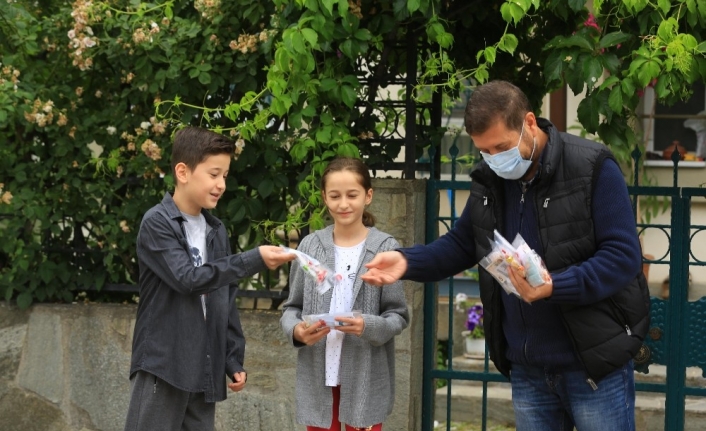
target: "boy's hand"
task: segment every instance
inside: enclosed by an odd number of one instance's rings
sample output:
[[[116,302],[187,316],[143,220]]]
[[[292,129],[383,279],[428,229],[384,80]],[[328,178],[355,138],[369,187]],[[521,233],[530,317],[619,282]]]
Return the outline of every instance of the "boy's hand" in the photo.
[[[265,245],[258,247],[260,253],[266,265],[270,269],[275,269],[281,265],[287,262],[294,260],[297,256],[293,253],[289,253],[280,247],[274,246]]]
[[[247,376],[246,372],[238,372],[234,374],[234,383],[228,383],[228,388],[234,392],[238,392],[242,390],[245,385],[247,380]]]
[[[343,317],[339,317],[335,318],[335,321],[345,323],[341,326],[336,326],[336,330],[344,333],[351,334],[355,335],[359,337],[361,336],[365,328],[365,323],[363,317],[355,317],[351,318]]]
[[[310,346],[315,344],[327,335],[332,330],[327,327],[325,322],[322,320],[311,325],[308,327],[306,322],[301,322],[294,327],[293,338],[300,342]]]

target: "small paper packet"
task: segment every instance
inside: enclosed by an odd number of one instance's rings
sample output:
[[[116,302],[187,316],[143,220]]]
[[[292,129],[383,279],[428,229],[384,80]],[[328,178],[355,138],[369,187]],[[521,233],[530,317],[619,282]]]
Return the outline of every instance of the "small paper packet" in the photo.
[[[520,234],[517,234],[512,244],[515,247],[517,255],[524,265],[525,271],[524,277],[532,287],[536,287],[551,281],[551,277],[544,263],[537,253],[529,247]]]
[[[491,251],[478,263],[490,273],[507,293],[519,296],[519,294],[510,280],[508,268],[512,267],[517,274],[526,279],[533,288],[551,281],[551,277],[542,260],[536,252],[529,247],[519,233],[511,245],[499,232],[494,230],[494,239],[489,239],[491,246]]]
[[[316,280],[316,287],[319,294],[325,293],[339,281],[343,278],[341,275],[335,273],[317,260],[310,256],[300,251],[281,245],[280,247],[284,249],[287,252],[295,254],[302,270],[312,277]]]
[[[320,321],[324,321],[327,327],[334,329],[337,326],[346,326],[345,322],[339,322],[334,319],[338,317],[355,318],[362,316],[361,311],[356,310],[349,312],[338,312],[334,313],[318,314],[302,315],[302,318],[307,325],[311,325],[315,323]]]

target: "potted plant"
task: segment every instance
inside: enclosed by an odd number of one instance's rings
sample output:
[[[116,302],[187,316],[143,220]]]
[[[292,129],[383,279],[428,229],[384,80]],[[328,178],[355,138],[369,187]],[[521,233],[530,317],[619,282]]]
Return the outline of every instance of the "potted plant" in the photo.
[[[483,306],[480,302],[472,303],[464,292],[456,295],[455,301],[457,309],[466,312],[466,319],[465,324],[466,330],[461,332],[465,342],[465,352],[464,356],[471,358],[479,358],[481,359],[485,357],[485,342],[483,322]]]

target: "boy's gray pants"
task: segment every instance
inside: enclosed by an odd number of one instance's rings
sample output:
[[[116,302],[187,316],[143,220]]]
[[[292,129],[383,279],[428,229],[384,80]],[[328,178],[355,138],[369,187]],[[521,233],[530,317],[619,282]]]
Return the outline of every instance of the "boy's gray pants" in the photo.
[[[131,380],[131,397],[124,431],[177,431],[213,431],[215,416],[215,403],[208,403],[204,401],[204,393],[191,393],[176,388],[157,377],[144,371],[137,371]]]

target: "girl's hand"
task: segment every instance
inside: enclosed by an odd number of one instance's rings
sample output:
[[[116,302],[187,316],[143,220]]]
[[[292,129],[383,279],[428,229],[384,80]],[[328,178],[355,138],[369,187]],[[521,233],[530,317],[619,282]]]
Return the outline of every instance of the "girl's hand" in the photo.
[[[294,327],[293,338],[296,340],[309,346],[314,345],[323,338],[330,332],[330,328],[328,328],[323,320],[321,320],[312,325],[307,326],[307,323],[303,321]]]
[[[365,328],[365,323],[362,316],[353,318],[339,317],[335,318],[335,321],[344,323],[344,326],[336,326],[336,330],[344,333],[356,335],[356,336],[360,337],[363,332]]]

